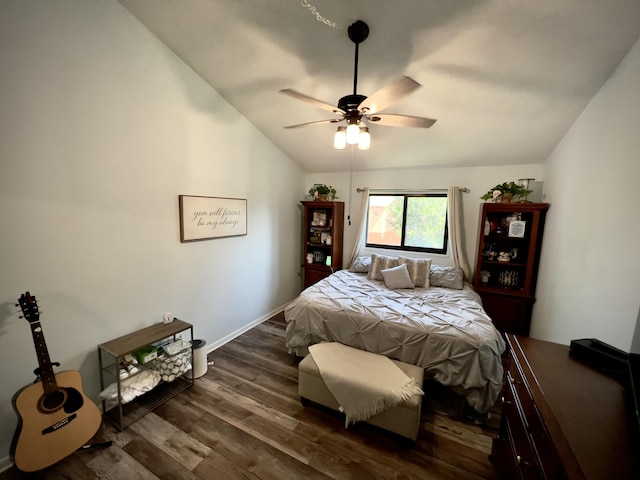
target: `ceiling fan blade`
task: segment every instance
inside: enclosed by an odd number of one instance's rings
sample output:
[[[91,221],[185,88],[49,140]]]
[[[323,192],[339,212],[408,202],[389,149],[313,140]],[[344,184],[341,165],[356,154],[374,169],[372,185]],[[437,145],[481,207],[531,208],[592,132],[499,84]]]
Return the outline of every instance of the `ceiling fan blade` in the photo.
[[[358,110],[371,114],[378,112],[423,86],[408,76],[404,76],[399,79],[374,93],[358,105]]]
[[[337,107],[317,99],[304,94],[292,89],[284,89],[279,92],[300,100],[305,101],[325,110],[338,114],[342,114],[346,113],[341,109]]]
[[[299,124],[291,125],[283,127],[289,129],[297,128],[314,125],[328,123],[337,123],[343,121],[343,119],[341,118],[337,118],[335,119],[331,119],[316,121]]]
[[[407,127],[428,128],[432,126],[437,120],[428,118],[405,115],[393,114],[377,114],[375,115],[366,115],[365,118],[369,121],[375,124],[387,126]]]

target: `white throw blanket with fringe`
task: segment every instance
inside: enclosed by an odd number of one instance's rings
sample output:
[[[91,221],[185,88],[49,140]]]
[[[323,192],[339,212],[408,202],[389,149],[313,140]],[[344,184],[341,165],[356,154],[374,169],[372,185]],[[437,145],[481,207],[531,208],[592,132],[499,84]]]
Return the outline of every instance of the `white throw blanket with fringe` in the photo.
[[[423,391],[413,378],[408,377],[401,369],[388,358],[384,356],[352,348],[336,342],[328,342],[310,346],[309,351],[317,365],[324,382],[346,415],[345,426],[370,418],[400,404],[416,394],[423,395]]]

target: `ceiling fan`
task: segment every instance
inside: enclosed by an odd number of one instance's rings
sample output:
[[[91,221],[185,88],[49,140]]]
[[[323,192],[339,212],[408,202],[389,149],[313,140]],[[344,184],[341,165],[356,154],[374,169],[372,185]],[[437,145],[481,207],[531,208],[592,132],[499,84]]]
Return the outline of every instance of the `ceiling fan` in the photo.
[[[355,45],[353,94],[347,95],[339,99],[337,107],[299,92],[293,89],[284,89],[279,92],[300,100],[305,101],[337,115],[336,118],[322,120],[287,126],[283,128],[296,128],[319,124],[347,122],[347,127],[339,127],[333,144],[337,148],[345,148],[345,143],[353,144],[358,143],[358,135],[365,137],[364,148],[359,143],[359,148],[368,149],[369,136],[367,127],[360,125],[367,122],[387,126],[429,128],[435,123],[436,119],[405,115],[379,113],[390,105],[418,89],[422,86],[410,77],[404,76],[376,92],[368,97],[357,93],[358,63],[359,44],[369,36],[369,27],[364,21],[359,20],[348,27],[348,36]]]

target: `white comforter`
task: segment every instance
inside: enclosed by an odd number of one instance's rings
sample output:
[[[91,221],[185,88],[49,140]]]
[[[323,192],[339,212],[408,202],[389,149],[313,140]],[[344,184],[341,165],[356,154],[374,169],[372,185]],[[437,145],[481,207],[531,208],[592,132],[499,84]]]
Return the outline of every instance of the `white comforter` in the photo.
[[[307,354],[309,345],[322,342],[338,342],[360,349],[384,355],[408,363],[424,367],[426,377],[434,379],[466,398],[470,406],[480,413],[488,411],[496,400],[502,387],[502,373],[501,353],[505,350],[505,343],[482,307],[480,298],[467,283],[462,291],[436,287],[407,290],[390,290],[381,282],[367,279],[366,275],[341,270],[305,290],[285,308],[286,330],[285,341],[289,351],[301,356]]]

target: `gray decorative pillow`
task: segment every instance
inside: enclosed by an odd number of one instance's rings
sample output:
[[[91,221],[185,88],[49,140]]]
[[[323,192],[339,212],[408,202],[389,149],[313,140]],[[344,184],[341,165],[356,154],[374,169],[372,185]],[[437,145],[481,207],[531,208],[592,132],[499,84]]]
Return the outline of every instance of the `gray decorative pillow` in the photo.
[[[457,267],[435,265],[431,265],[430,272],[430,286],[441,287],[460,290],[464,288],[464,275],[462,269]]]
[[[397,257],[391,257],[382,255],[372,254],[371,257],[371,265],[369,269],[368,275],[368,279],[373,280],[377,280],[382,281],[383,277],[381,273],[381,270],[398,266],[399,262]]]
[[[357,257],[353,262],[349,270],[354,273],[368,273],[370,268],[371,262],[371,256],[363,256],[361,257]]]
[[[400,264],[406,264],[410,277],[415,287],[424,287],[428,288],[430,285],[430,281],[429,276],[432,259],[413,259],[401,256],[399,256],[398,259]]]
[[[411,289],[415,287],[410,277],[406,264],[402,264],[398,266],[381,270],[381,276],[382,274],[386,287],[392,289]]]

